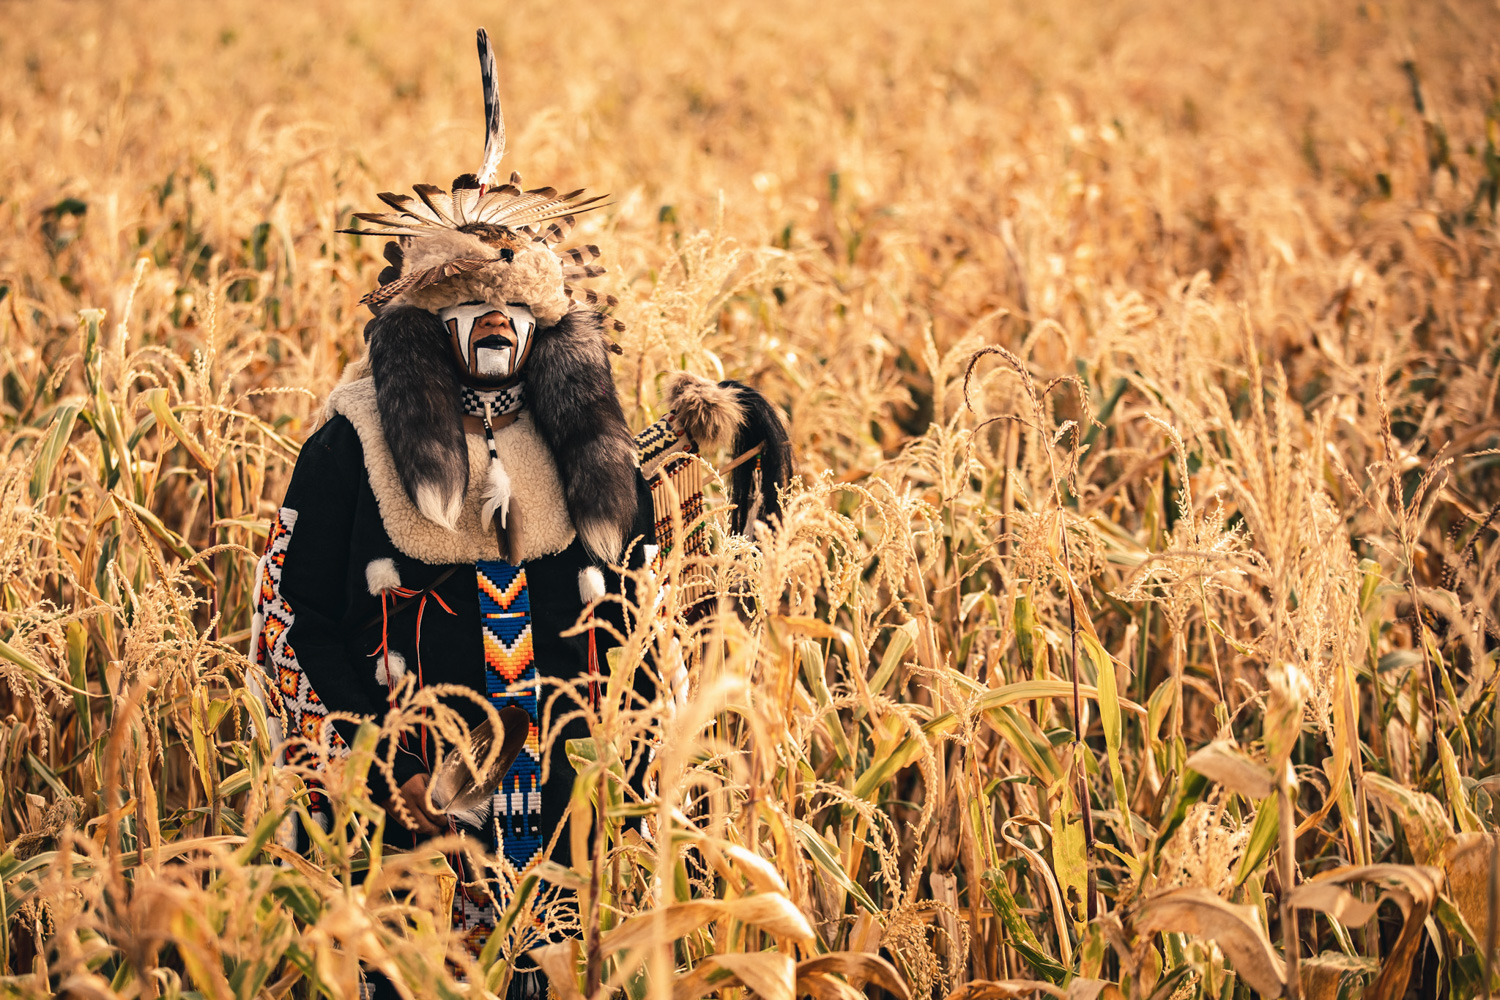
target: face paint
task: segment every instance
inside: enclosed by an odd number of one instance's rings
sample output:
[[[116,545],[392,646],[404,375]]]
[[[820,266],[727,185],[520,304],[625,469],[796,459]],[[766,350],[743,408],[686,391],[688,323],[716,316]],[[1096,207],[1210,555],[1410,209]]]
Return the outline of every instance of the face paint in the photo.
[[[497,306],[486,303],[467,303],[442,309],[438,314],[448,331],[454,355],[470,378],[481,383],[502,384],[515,378],[526,360],[536,325],[535,317],[526,306],[515,304]]]

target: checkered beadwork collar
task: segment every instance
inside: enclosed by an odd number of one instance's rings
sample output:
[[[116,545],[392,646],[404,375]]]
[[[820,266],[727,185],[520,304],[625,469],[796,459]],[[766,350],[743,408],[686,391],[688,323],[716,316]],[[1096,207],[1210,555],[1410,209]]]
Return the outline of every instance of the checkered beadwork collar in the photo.
[[[496,389],[485,389],[466,386],[462,387],[462,400],[463,410],[466,415],[482,418],[486,417],[486,403],[491,419],[520,411],[524,405],[524,383],[518,382],[512,386]]]

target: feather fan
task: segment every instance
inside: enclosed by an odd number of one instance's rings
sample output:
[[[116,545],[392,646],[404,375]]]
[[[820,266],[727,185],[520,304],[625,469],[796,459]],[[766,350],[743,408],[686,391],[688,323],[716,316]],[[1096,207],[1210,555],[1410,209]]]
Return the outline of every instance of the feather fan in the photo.
[[[525,710],[514,705],[498,710],[499,734],[488,719],[471,730],[469,750],[473,768],[458,747],[449,751],[433,773],[430,788],[431,803],[437,812],[446,814],[467,812],[479,806],[494,793],[524,746],[530,727],[530,720]]]

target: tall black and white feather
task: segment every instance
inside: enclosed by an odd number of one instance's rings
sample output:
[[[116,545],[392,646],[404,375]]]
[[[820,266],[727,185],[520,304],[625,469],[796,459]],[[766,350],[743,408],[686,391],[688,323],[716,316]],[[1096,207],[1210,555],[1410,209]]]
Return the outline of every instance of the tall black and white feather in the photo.
[[[405,491],[424,517],[451,530],[456,527],[467,488],[469,467],[462,419],[461,384],[441,320],[431,312],[411,306],[398,306],[380,312],[366,327],[370,364],[383,433]]]
[[[486,29],[480,28],[477,32],[477,42],[483,88],[486,119],[486,139],[482,164],[477,176],[478,184],[481,191],[487,190],[498,174],[499,166],[505,152],[506,134],[499,94],[494,53]]]
[[[536,425],[556,460],[570,517],[580,539],[593,557],[609,564],[620,558],[637,512],[635,442],[624,417],[610,369],[609,350],[602,316],[590,310],[573,310],[554,326],[538,332],[527,370],[527,394]]]

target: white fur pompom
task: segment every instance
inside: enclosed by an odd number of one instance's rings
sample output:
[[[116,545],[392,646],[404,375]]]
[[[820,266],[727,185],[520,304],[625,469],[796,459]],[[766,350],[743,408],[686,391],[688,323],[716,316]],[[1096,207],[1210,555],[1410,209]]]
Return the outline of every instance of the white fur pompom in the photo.
[[[501,527],[506,527],[509,503],[511,498],[511,483],[509,475],[499,458],[495,457],[491,461],[482,496],[481,524],[489,525],[493,516],[498,509]]]
[[[377,656],[375,678],[378,683],[386,687],[391,687],[403,677],[406,671],[406,664],[403,655],[393,650]]]
[[[600,569],[595,566],[587,566],[579,572],[578,579],[580,597],[585,606],[604,597],[606,592],[604,577]]]
[[[398,588],[401,584],[399,573],[396,568],[392,558],[382,558],[370,561],[366,568],[366,577],[368,590],[371,596],[379,596],[382,592]]]

